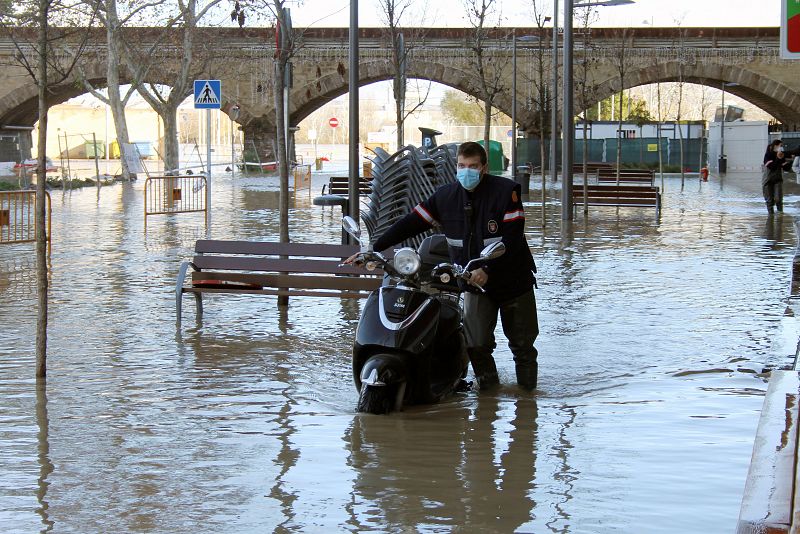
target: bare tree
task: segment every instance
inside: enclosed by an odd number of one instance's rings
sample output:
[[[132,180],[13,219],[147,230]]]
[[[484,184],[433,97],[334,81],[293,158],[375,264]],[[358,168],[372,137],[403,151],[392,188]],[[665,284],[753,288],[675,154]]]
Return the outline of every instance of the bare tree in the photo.
[[[129,144],[129,140],[125,108],[130,98],[137,90],[141,81],[145,78],[152,64],[150,59],[176,21],[175,17],[162,24],[163,31],[156,40],[148,45],[145,53],[137,54],[138,60],[131,66],[135,69],[130,76],[132,82],[123,96],[121,89],[121,67],[124,62],[122,55],[136,46],[130,40],[126,39],[124,29],[126,25],[147,22],[152,23],[154,11],[164,4],[164,0],[141,1],[133,0],[85,0],[96,5],[99,18],[105,28],[106,38],[106,46],[105,53],[107,92],[99,91],[88,79],[83,69],[79,69],[80,76],[85,87],[92,95],[111,109],[115,132],[122,156],[120,160],[124,180],[136,177],[128,165],[128,161],[125,156]]]
[[[704,165],[704,155],[705,125],[706,115],[708,104],[707,95],[708,87],[704,84],[705,80],[700,80],[700,92],[699,115],[700,118],[703,122],[701,126],[701,134],[699,138],[699,157],[698,172],[701,172]]]
[[[424,104],[430,92],[431,82],[428,80],[428,87],[424,97],[418,99],[411,109],[406,109],[407,65],[409,57],[417,42],[424,38],[424,30],[420,28],[403,28],[406,12],[416,5],[414,0],[379,0],[379,5],[384,24],[386,24],[386,33],[392,49],[393,95],[395,103],[396,143],[398,149],[402,148],[405,144],[404,128],[406,119]]]
[[[684,145],[683,130],[681,124],[681,120],[684,91],[684,86],[685,80],[684,75],[685,65],[684,61],[685,49],[685,30],[680,27],[680,20],[675,20],[678,27],[678,39],[677,46],[674,42],[672,46],[678,50],[678,81],[677,86],[678,94],[678,98],[676,114],[676,126],[678,129],[679,140],[680,160],[681,188],[683,188],[685,182]]]
[[[550,131],[548,120],[552,106],[553,97],[550,85],[551,81],[546,74],[549,70],[551,64],[546,53],[549,48],[543,37],[546,33],[544,28],[546,23],[550,21],[550,16],[546,15],[549,11],[550,5],[544,0],[530,0],[530,14],[537,29],[536,46],[525,49],[530,60],[529,75],[521,74],[521,78],[528,87],[528,95],[526,106],[529,110],[534,109],[538,120],[537,131],[539,142],[542,184],[542,225],[546,225],[546,189],[547,161],[545,145],[545,140],[549,137]],[[521,40],[525,37],[513,34],[512,38]],[[516,143],[516,138],[511,140]],[[512,169],[512,173],[517,170]]]
[[[164,126],[164,164],[167,172],[175,172],[179,167],[179,149],[177,129],[177,108],[190,92],[195,76],[204,71],[204,63],[210,56],[207,43],[200,43],[197,30],[199,23],[209,11],[223,0],[210,0],[200,9],[197,0],[177,0],[178,12],[173,18],[180,21],[176,30],[180,37],[179,53],[177,73],[172,80],[170,88],[140,81],[136,85],[139,93],[161,118]],[[121,54],[128,69],[132,72],[137,72],[137,67],[149,59],[145,56],[151,52],[149,48],[141,49],[130,43],[126,43],[125,50]]]
[[[11,11],[0,12],[0,23],[6,31],[10,27],[35,28],[35,40],[26,40],[33,33],[29,31],[8,31],[17,50],[17,60],[38,87],[38,104],[37,181],[35,207],[37,292],[36,360],[35,375],[37,379],[45,379],[47,370],[48,293],[49,289],[47,262],[47,236],[45,191],[47,162],[46,153],[47,143],[48,113],[52,88],[61,84],[70,78],[77,62],[85,50],[89,34],[84,28],[93,26],[96,14],[79,2],[72,3],[68,0],[38,0],[30,2],[21,2],[14,5]],[[74,26],[85,26],[75,30]]]
[[[623,107],[626,69],[627,51],[629,46],[630,30],[627,28],[622,28],[615,31],[617,38],[615,48],[616,53],[614,58],[615,66],[619,75],[620,83],[620,91],[618,121],[616,155],[616,185],[620,184],[620,173],[622,146],[622,141]]]
[[[582,166],[584,198],[588,198],[588,141],[587,137],[588,123],[587,111],[595,99],[595,93],[590,75],[592,69],[597,60],[592,52],[592,38],[590,25],[596,18],[596,13],[592,7],[582,8],[578,18],[582,28],[581,43],[581,48],[577,65],[575,80],[577,92],[578,105],[583,115],[582,128],[583,132],[582,137]],[[584,202],[584,213],[588,213],[588,203]]]
[[[497,9],[497,0],[463,0],[468,20],[472,30],[468,39],[467,46],[471,52],[471,65],[477,77],[478,88],[484,105],[484,147],[489,153],[490,130],[492,115],[492,108],[497,97],[503,90],[503,68],[506,62],[499,62],[497,57],[491,58],[487,55],[488,49],[487,45],[490,38],[490,29],[488,25],[496,18],[498,25],[500,20],[500,16]]]

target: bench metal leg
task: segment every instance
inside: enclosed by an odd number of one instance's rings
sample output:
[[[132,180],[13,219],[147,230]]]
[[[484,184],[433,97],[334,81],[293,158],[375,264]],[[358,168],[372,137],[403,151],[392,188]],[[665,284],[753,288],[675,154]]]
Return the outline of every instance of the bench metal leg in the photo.
[[[200,270],[191,262],[182,262],[176,282],[176,322],[178,326],[180,326],[182,314],[182,307],[183,287],[187,272],[190,267],[196,271]],[[202,315],[202,305],[201,294],[195,293],[196,300],[197,304],[198,314]]]

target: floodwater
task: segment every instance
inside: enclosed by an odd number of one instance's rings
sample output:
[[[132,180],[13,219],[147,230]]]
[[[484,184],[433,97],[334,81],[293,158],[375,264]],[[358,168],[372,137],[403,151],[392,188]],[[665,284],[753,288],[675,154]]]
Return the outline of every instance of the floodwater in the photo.
[[[559,205],[550,205],[548,227],[542,231],[537,189],[526,206],[528,239],[539,267],[540,387],[534,395],[516,389],[510,352],[502,343],[496,352],[503,387],[493,394],[464,393],[435,406],[418,407],[390,416],[357,415],[348,356],[361,302],[295,297],[287,310],[279,310],[273,297],[207,296],[202,324],[195,323],[193,299],[185,298],[183,327],[176,331],[174,282],[180,262],[190,257],[195,240],[205,236],[201,215],[152,217],[143,233],[143,182],[94,188],[54,194],[48,385],[38,391],[34,382],[35,268],[32,244],[0,247],[0,529],[4,532],[427,532],[646,533],[733,532],[767,379],[762,371],[792,365],[798,330],[788,295],[796,237],[792,215],[800,205],[797,188],[788,188],[787,213],[768,220],[754,175],[699,181],[666,178],[661,221],[648,209],[592,208],[587,219],[580,212],[571,228],[560,229]],[[276,178],[215,178],[211,236],[222,239],[274,240],[278,230]],[[339,209],[313,207],[306,192],[299,192],[291,216],[291,234],[296,241],[339,242]],[[312,194],[318,193],[324,178],[316,177]]]

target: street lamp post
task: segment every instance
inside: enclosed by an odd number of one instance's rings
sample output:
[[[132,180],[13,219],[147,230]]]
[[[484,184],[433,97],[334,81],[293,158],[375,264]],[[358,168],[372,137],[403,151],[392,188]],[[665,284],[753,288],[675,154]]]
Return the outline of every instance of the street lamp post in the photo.
[[[738,86],[739,84],[735,82],[722,82],[722,113],[720,133],[721,137],[720,153],[718,160],[718,172],[721,174],[726,174],[727,170],[727,158],[724,149],[724,132],[726,115],[725,104],[725,88],[728,87]]]
[[[573,104],[573,57],[572,26],[573,12],[574,8],[579,8],[597,6],[614,6],[632,4],[635,0],[608,0],[575,4],[573,0],[565,0],[564,11],[564,64],[562,134],[562,220],[572,220],[573,216],[572,202],[573,170],[574,121]]]
[[[359,221],[359,144],[359,55],[358,0],[350,0],[349,55],[349,168],[349,185],[348,189],[349,205],[349,214],[355,221]],[[355,242],[351,236],[351,243]]]
[[[573,90],[573,58],[572,25],[574,4],[573,0],[565,0],[564,7],[564,43],[563,106],[562,129],[562,189],[561,202],[562,220],[573,220],[572,202],[573,198],[573,145],[574,141]]]
[[[551,94],[552,102],[551,127],[551,145],[550,150],[551,176],[554,183],[557,179],[557,152],[556,148],[558,140],[558,42],[558,0],[554,0],[552,47],[552,90]]]

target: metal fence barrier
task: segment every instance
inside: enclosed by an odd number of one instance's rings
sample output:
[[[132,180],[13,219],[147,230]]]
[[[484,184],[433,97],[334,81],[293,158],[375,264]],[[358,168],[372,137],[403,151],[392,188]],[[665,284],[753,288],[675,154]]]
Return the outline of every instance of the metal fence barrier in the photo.
[[[0,192],[0,244],[35,242],[36,238],[35,211],[36,191],[30,190],[14,191]],[[46,238],[49,243],[51,237],[51,216],[52,212],[49,192],[45,192],[46,226]]]
[[[208,212],[206,204],[206,196],[207,178],[202,175],[190,175],[188,176],[174,176],[148,177],[145,182],[144,221],[145,231],[147,227],[147,219],[149,215],[203,212],[206,225],[208,221]]]
[[[311,196],[311,164],[299,164],[294,169],[294,185],[295,193],[304,188],[308,189],[309,197]]]

